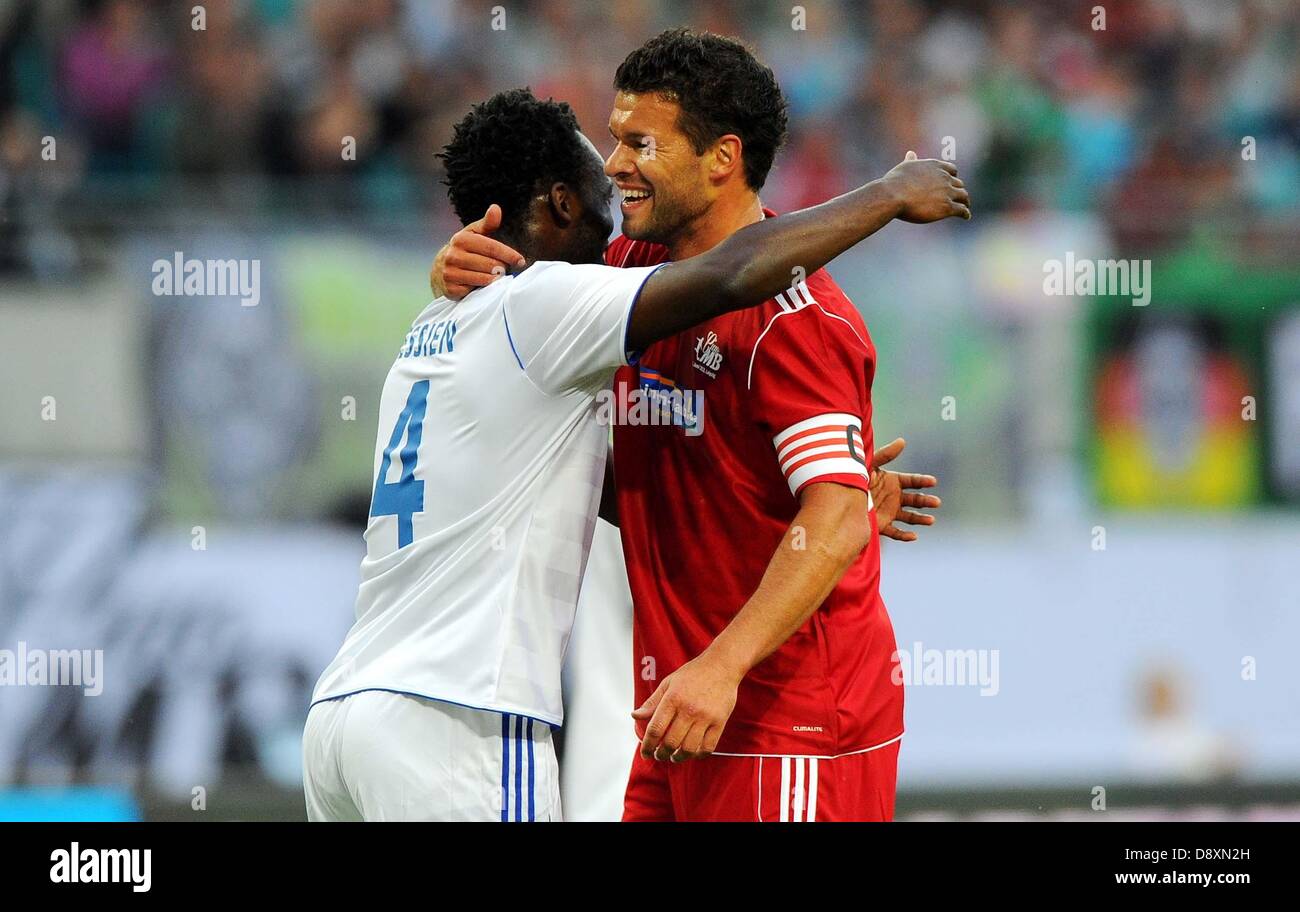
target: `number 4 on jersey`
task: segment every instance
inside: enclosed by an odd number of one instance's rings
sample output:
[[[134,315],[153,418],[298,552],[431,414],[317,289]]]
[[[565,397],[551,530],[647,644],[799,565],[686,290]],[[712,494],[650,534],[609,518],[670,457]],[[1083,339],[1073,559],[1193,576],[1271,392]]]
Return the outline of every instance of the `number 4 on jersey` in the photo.
[[[398,520],[398,548],[411,544],[413,537],[413,515],[424,510],[424,481],[415,479],[414,475],[422,434],[422,425],[425,417],[429,384],[427,379],[416,382],[412,387],[403,410],[399,415],[388,445],[383,452],[372,500],[370,516],[396,515]],[[398,481],[390,483],[386,481],[391,465],[393,452],[402,440],[404,435],[407,441],[400,451],[401,473]]]

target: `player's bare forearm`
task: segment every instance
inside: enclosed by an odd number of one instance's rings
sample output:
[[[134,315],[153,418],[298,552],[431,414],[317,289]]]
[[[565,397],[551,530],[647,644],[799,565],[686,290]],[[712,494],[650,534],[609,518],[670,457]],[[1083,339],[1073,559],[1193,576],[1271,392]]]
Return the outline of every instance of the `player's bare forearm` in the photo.
[[[756,591],[703,655],[742,677],[797,631],[825,600],[870,540],[870,519],[866,492],[830,482],[810,485],[802,494],[800,509],[772,558]]]
[[[971,218],[970,197],[952,164],[935,160],[919,160],[910,152],[907,158],[883,177],[821,205],[748,226],[708,252],[659,271],[646,283],[629,325],[629,346],[640,349],[719,314],[759,304],[789,287],[796,267],[812,273],[895,218],[919,224],[953,217]],[[483,218],[458,231],[436,256],[429,278],[433,292],[457,299],[524,264],[524,258],[512,248],[488,236],[501,225],[500,206],[493,204]]]
[[[797,268],[810,274],[893,219],[899,213],[899,200],[886,184],[876,181],[824,204],[746,226],[709,251],[661,269],[646,282],[628,326],[629,346],[641,350],[653,343],[720,314],[759,304],[790,287]]]
[[[738,687],[744,676],[802,626],[828,595],[870,539],[870,519],[866,492],[832,483],[816,483],[802,492],[800,509],[770,561],[758,588],[731,622],[701,654],[666,677],[649,699],[633,713],[634,719],[645,723],[641,752],[643,757],[679,761],[709,755],[716,747],[735,704]]]
[[[761,303],[790,287],[797,270],[810,274],[896,218],[917,222],[933,221],[954,216],[970,218],[969,197],[950,162],[909,158],[881,178],[823,204],[746,226],[709,251],[659,270],[647,280],[628,325],[629,346],[637,350],[720,314]]]

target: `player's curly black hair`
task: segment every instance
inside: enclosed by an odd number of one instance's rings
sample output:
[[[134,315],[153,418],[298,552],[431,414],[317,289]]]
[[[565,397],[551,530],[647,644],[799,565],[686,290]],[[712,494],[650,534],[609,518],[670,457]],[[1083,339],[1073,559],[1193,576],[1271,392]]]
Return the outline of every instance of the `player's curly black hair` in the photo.
[[[761,189],[787,133],[787,104],[772,70],[760,62],[743,42],[711,33],[678,28],[662,32],[631,53],[617,69],[614,86],[618,90],[639,93],[651,92],[668,94],[682,107],[678,123],[698,154],[721,135],[733,133],[742,139],[746,181],[753,190]]]
[[[449,199],[463,225],[480,218],[492,202],[502,205],[502,230],[517,238],[532,195],[560,181],[576,186],[589,159],[579,138],[577,120],[568,103],[537,99],[528,87],[502,91],[476,106],[455,126],[452,139],[438,156],[444,162]]]

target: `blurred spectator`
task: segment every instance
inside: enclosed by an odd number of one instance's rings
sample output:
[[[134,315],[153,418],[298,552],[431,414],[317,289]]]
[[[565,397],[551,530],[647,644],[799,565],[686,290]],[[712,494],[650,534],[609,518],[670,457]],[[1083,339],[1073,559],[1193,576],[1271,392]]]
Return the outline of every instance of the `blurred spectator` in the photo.
[[[893,165],[907,149],[955,158],[976,190],[981,212],[1059,209],[1100,212],[1133,253],[1181,245],[1202,216],[1230,214],[1227,229],[1244,239],[1259,218],[1293,217],[1300,174],[1300,6],[1268,0],[1223,4],[1202,0],[1131,0],[1107,4],[1105,29],[1094,28],[1091,9],[1060,0],[1031,5],[828,0],[799,7],[686,0],[493,4],[487,0],[210,0],[200,28],[188,8],[138,0],[15,1],[0,14],[0,124],[11,145],[0,162],[0,197],[10,215],[0,245],[11,252],[33,208],[14,206],[15,154],[15,131],[84,143],[88,168],[67,191],[84,219],[113,196],[124,174],[161,188],[177,177],[233,182],[279,178],[271,193],[245,192],[240,205],[325,216],[337,206],[382,213],[431,207],[446,222],[435,154],[466,107],[494,91],[521,83],[571,101],[589,135],[601,145],[613,71],[624,54],[660,28],[682,22],[738,34],[751,41],[777,72],[791,104],[791,140],[764,193],[780,210],[813,202]],[[210,205],[222,197],[203,192],[165,195],[167,206]]]
[[[150,112],[145,108],[151,94],[157,92],[167,71],[167,52],[154,33],[146,7],[138,0],[108,0],[90,5],[85,21],[76,27],[63,50],[62,67],[63,97],[67,112],[88,137],[92,171],[114,171],[155,166],[156,162],[142,161],[135,143],[137,129]]]
[[[1135,772],[1148,779],[1189,783],[1208,781],[1232,776],[1239,765],[1239,758],[1233,750],[1230,741],[1201,722],[1189,706],[1189,697],[1181,675],[1173,667],[1161,667],[1152,671],[1141,683],[1138,692],[1140,731],[1133,758]]]

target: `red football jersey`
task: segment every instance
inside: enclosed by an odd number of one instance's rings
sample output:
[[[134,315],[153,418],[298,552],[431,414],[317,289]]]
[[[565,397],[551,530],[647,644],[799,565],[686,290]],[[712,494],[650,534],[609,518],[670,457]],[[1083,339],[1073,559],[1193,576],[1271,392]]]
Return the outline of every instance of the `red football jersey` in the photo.
[[[621,415],[631,415],[634,394],[667,405],[678,392],[670,421],[615,423],[614,466],[623,545],[634,606],[635,693],[638,706],[650,696],[664,677],[703,651],[735,616],[755,590],[799,508],[798,492],[810,482],[832,481],[869,491],[869,462],[873,447],[870,396],[876,353],[860,315],[824,269],[760,306],[724,315],[649,347],[633,366],[620,369],[614,385]],[[892,625],[879,595],[879,541],[873,508],[870,543],[810,619],[741,682],[737,704],[719,744],[717,753],[837,756],[895,741],[903,731],[903,691],[892,679],[896,646]],[[652,265],[668,258],[665,247],[618,237],[607,251],[606,262],[618,266]]]

